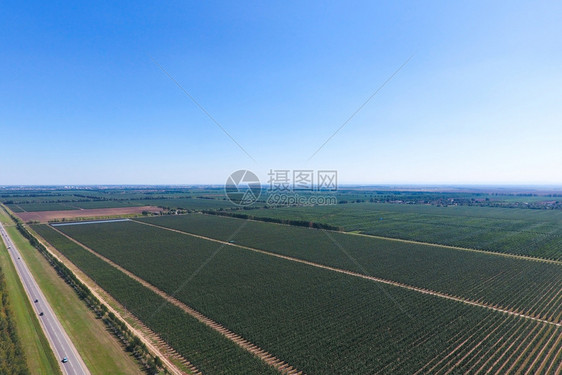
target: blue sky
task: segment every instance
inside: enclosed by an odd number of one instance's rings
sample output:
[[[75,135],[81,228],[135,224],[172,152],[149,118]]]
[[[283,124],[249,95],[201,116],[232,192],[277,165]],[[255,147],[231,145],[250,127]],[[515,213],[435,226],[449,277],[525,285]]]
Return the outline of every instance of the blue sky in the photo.
[[[337,169],[340,183],[389,184],[413,183],[428,184],[562,184],[562,39],[561,6],[559,2],[257,2],[39,2],[3,1],[0,5],[0,137],[0,184],[172,184],[223,183],[233,170],[249,168],[265,180],[269,169]],[[360,112],[309,161],[310,157],[389,76],[413,54],[412,59]],[[153,59],[178,81],[256,161],[249,158],[158,68]]]

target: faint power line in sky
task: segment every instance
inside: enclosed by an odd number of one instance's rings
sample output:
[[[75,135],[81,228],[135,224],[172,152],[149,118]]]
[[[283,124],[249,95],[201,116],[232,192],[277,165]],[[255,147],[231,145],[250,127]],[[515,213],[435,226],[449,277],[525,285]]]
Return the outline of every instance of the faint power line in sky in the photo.
[[[183,88],[181,84],[164,69],[153,57],[149,55],[150,58],[157,67],[171,80],[175,83],[178,87],[198,108],[229,138],[251,159],[255,162],[256,161],[246,150],[220,123],[199,103],[188,91]]]
[[[414,55],[412,54],[407,60],[386,79],[368,99],[360,105],[358,109],[354,112],[349,117],[330,137],[328,137],[324,143],[306,160],[309,161],[334,137],[334,136],[354,118],[356,114],[360,112],[372,99],[374,97],[384,88],[386,84],[390,82],[394,77],[397,74],[410,62]]]

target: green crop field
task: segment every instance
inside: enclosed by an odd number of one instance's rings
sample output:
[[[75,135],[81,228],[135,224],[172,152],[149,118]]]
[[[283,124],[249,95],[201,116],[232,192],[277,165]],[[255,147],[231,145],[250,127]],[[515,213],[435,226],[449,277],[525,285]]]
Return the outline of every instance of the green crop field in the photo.
[[[62,226],[58,228],[133,273],[300,370],[312,374],[338,373],[342,374],[393,373],[440,373],[451,369],[458,374],[481,369],[502,372],[519,370],[545,374],[561,365],[561,328],[557,326],[371,281],[243,249],[132,222]],[[466,265],[475,278],[470,285],[478,294],[495,287],[495,282],[484,278],[490,274],[486,267],[478,274],[476,265],[495,260],[522,261],[520,270],[545,264],[490,255],[425,247],[387,248],[376,242],[373,248],[358,248],[355,255],[365,255],[356,262],[378,269],[391,268],[396,277],[405,272],[416,280],[431,280],[425,273],[445,274],[444,281],[435,280],[427,287],[444,286],[451,280],[451,268],[461,272]],[[317,243],[307,233],[324,234],[320,231],[288,227],[274,226],[292,230],[278,235],[273,229],[261,228],[262,236],[257,241],[275,242],[284,238],[287,253],[294,251],[305,257],[307,245],[312,256],[328,252],[327,259],[340,260],[331,249],[324,249],[325,241]],[[67,249],[53,230],[45,226],[36,228],[41,233],[95,279],[110,268],[75,245]],[[540,279],[538,284],[514,285],[510,288],[524,294],[523,289],[532,291],[521,305],[512,292],[505,298],[513,306],[547,313]],[[102,286],[119,299],[132,298],[130,286],[118,293],[125,280],[113,271]],[[259,232],[243,232],[254,223],[244,222],[238,225],[237,243]],[[446,261],[435,265],[447,252],[453,254],[448,261],[460,256],[461,260],[448,266]],[[169,329],[190,332],[177,321],[171,320],[166,323]],[[224,233],[224,222],[205,226]],[[533,310],[530,299],[537,296],[541,309]],[[477,258],[474,264],[465,265],[469,255]],[[498,263],[488,267],[510,267],[510,263]],[[544,282],[555,282],[552,274],[545,276]],[[408,265],[397,268],[408,257],[412,259]],[[151,319],[141,315],[143,307],[136,307],[141,319]],[[364,238],[339,234],[358,241]],[[550,316],[556,316],[559,308],[555,306]],[[463,275],[461,281],[469,282],[469,275]],[[462,288],[461,282],[455,282],[455,288]],[[378,261],[388,263],[376,267]],[[546,284],[551,289],[557,285]]]
[[[342,205],[307,207],[291,207],[251,210],[246,213],[259,217],[269,217],[285,219],[297,219],[330,224],[342,228],[347,231],[357,231],[368,234],[462,247],[562,260],[562,210],[542,210],[462,206],[441,207],[426,205],[357,203]]]
[[[158,334],[199,369],[205,373],[214,374],[247,373],[267,374],[276,372],[217,333],[208,328],[199,322],[142,285],[67,239],[46,225],[34,225],[33,229],[62,253],[105,290],[109,293],[132,313],[140,319],[151,329]]]
[[[562,319],[562,265],[477,252],[450,249],[431,245],[409,243],[312,229],[209,215],[192,214],[138,219],[138,220],[226,241],[232,240],[240,244],[352,271],[483,302],[522,312],[557,322]],[[68,228],[71,233],[80,232],[79,228]]]

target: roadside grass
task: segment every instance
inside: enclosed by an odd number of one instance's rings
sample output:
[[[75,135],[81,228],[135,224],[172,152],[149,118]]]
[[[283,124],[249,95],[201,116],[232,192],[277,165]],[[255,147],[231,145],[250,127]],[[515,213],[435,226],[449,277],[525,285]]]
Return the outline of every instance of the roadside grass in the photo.
[[[51,349],[48,341],[43,332],[39,322],[26,295],[3,241],[0,240],[0,267],[2,268],[6,282],[6,287],[10,300],[10,305],[14,315],[16,326],[16,330],[26,357],[26,361],[31,374],[62,374],[58,362]]]
[[[5,209],[0,208],[0,222],[5,226],[10,226],[14,225],[14,224],[12,220],[6,213],[4,210]]]
[[[32,247],[29,243],[19,232],[15,226],[5,228],[21,253],[28,266],[65,330],[73,342],[88,368],[92,374],[143,374],[138,364],[132,355],[128,354],[116,339],[107,329],[102,320],[96,319],[94,315],[67,284],[62,280],[38,251]],[[53,372],[45,371],[40,373],[44,374]],[[1,215],[5,215],[3,209]]]

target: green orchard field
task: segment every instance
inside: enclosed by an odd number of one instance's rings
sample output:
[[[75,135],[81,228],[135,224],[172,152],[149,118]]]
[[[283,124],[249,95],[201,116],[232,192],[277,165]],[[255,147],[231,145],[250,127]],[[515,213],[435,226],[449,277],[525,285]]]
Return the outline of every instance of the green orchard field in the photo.
[[[204,325],[144,286],[69,240],[46,225],[34,225],[33,229],[77,266],[102,288],[109,293],[132,313],[192,363],[200,370],[207,374],[227,374],[238,373],[275,374],[274,370],[237,346],[218,333],[213,331]]]
[[[356,231],[367,234],[485,250],[489,251],[523,255],[552,259],[562,260],[562,211],[558,210],[459,206],[441,207],[417,204],[396,204],[354,203],[328,206],[302,207],[289,207],[251,210],[244,212],[257,217],[304,220],[329,224],[340,227],[347,231]]]
[[[312,374],[425,373],[487,371],[501,372],[518,370],[545,373],[560,366],[562,345],[559,326],[388,285],[232,246],[226,245],[129,221],[111,223],[62,226],[57,228],[146,281],[300,370]],[[446,287],[454,279],[445,277],[445,281],[434,280],[425,273],[455,274],[449,267],[459,272],[468,260],[463,252],[446,249],[393,248],[378,251],[386,246],[378,243],[356,251],[357,262],[375,270],[389,267],[396,278],[405,273],[432,286]],[[326,236],[320,231],[272,225],[255,231],[243,232],[256,223],[213,217],[217,221],[201,224],[219,237],[237,225],[236,243],[250,241],[259,231],[268,250],[313,258],[328,253],[325,259],[343,262],[333,250],[324,248],[328,242],[309,236],[309,232]],[[118,300],[138,299],[134,313],[142,320],[158,319],[143,310],[152,308],[142,289],[133,289],[128,278],[118,271],[45,226],[34,227]],[[535,292],[526,296],[524,308],[533,311],[547,311],[541,283],[531,286],[514,284],[505,304],[519,307],[517,294],[532,288]],[[469,288],[481,293],[494,288],[494,282],[482,285],[489,273],[485,266],[481,274],[475,274]],[[511,259],[492,255],[467,253],[471,256],[487,255],[468,265],[472,274],[487,261]],[[156,332],[171,331],[190,332],[176,320],[162,321]],[[177,222],[193,227],[193,217],[210,218],[202,215],[177,216]],[[461,256],[462,261],[448,265],[446,261],[435,265],[447,252],[453,255],[448,260]],[[546,264],[516,259],[524,264],[518,271]],[[530,300],[538,295],[541,308],[533,310]],[[285,241],[275,251],[270,245],[281,240]],[[339,234],[355,241],[363,237]],[[398,265],[409,257],[413,260],[406,266]],[[338,238],[349,249],[357,247]],[[277,233],[278,228],[289,228],[289,232]],[[556,317],[559,306],[548,316]],[[230,373],[260,373],[252,370],[237,372]],[[189,350],[181,351],[191,361]],[[453,286],[462,291],[461,281]],[[551,273],[544,282],[553,282]],[[495,266],[510,268],[509,263]],[[375,266],[380,260],[387,264]]]
[[[399,282],[501,307],[559,323],[562,317],[562,264],[504,256],[490,253],[459,250],[430,245],[388,240],[357,235],[290,226],[203,214],[142,218],[137,221],[158,225],[225,241],[234,241],[239,244],[388,280]],[[78,229],[68,228],[73,233],[77,233]]]

